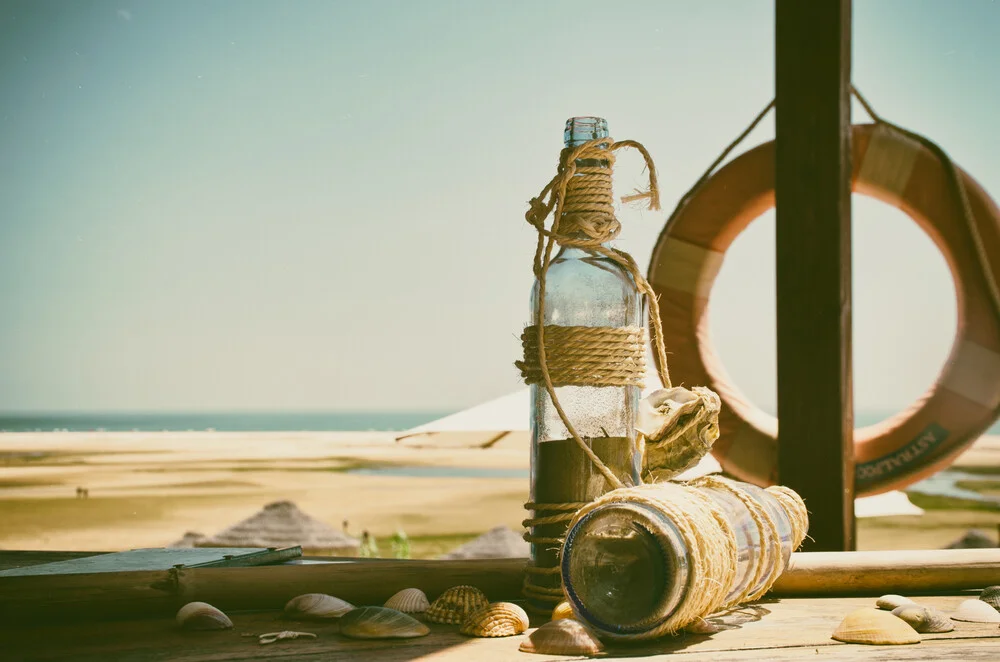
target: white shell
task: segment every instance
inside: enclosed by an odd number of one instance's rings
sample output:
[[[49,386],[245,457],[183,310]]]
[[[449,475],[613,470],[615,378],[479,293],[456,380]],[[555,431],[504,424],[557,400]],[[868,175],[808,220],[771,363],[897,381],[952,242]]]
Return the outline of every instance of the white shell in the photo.
[[[966,622],[989,623],[1000,623],[1000,613],[987,603],[977,599],[970,599],[962,602],[951,617],[952,619]]]
[[[295,619],[312,620],[326,620],[340,617],[353,609],[353,605],[343,600],[326,594],[315,593],[301,595],[291,599],[284,607],[284,612],[287,617]]]
[[[877,608],[888,611],[891,611],[897,607],[909,604],[915,604],[913,600],[900,595],[892,594],[888,594],[882,596],[877,599],[876,604]]]
[[[177,612],[176,621],[182,628],[190,630],[216,630],[233,628],[233,624],[225,613],[211,605],[203,602],[192,602],[185,605]]]
[[[424,613],[430,605],[429,601],[425,593],[421,590],[417,588],[410,588],[401,590],[388,599],[384,604],[385,607],[405,613]]]

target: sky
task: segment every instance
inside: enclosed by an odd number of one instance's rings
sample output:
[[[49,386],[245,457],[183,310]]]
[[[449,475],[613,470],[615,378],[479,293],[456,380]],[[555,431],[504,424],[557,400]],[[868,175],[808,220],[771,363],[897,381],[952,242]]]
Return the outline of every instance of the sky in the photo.
[[[553,175],[566,117],[606,116],[614,138],[641,140],[657,162],[665,207],[661,213],[622,209],[623,234],[618,244],[645,267],[670,208],[719,152],[774,95],[772,0],[467,1],[411,0],[365,2],[225,0],[127,1],[0,0],[0,411],[383,410],[456,409],[518,389],[519,332],[527,320],[535,232],[523,220],[526,203]],[[994,125],[1000,101],[1000,3],[984,0],[854,0],[853,80],[883,116],[935,139],[995,197],[1000,197],[1000,133]],[[854,345],[856,409],[894,410],[909,404],[935,380],[952,342],[956,317],[954,291],[945,262],[928,238],[902,212],[854,196]],[[752,223],[731,249],[711,296],[712,339],[731,377],[760,407],[774,409],[775,391],[773,212]],[[643,183],[637,157],[620,158],[616,187],[625,192]],[[748,138],[747,147],[773,138],[773,118]],[[854,121],[868,119],[855,103]]]

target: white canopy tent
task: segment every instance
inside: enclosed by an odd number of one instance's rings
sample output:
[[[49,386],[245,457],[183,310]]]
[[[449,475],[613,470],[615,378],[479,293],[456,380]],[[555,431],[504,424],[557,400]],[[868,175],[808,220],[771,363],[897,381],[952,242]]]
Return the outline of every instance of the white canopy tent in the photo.
[[[493,448],[523,449],[526,465],[530,446],[530,437],[528,421],[530,408],[529,389],[525,388],[400,433],[396,437],[396,442],[415,447],[488,449]],[[900,491],[893,491],[883,494],[855,499],[855,513],[858,518],[900,515],[921,515],[925,511],[911,503],[905,493]],[[713,456],[707,455],[698,465],[680,475],[681,480],[721,471],[721,466]],[[658,386],[658,379],[652,376],[646,382]]]

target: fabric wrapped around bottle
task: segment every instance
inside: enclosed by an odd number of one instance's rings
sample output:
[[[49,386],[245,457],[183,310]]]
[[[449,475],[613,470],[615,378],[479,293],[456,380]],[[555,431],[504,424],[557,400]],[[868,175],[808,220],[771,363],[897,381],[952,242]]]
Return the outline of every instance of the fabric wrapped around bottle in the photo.
[[[644,441],[642,478],[646,482],[655,482],[670,479],[695,466],[709,451],[719,436],[719,415],[722,402],[716,393],[705,387],[696,386],[689,390],[683,387],[658,389],[641,400],[636,428]]]

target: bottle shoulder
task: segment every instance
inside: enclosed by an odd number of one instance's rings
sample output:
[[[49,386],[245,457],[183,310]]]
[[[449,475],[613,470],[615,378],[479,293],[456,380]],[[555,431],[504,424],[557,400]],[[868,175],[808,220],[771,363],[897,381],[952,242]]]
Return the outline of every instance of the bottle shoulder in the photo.
[[[552,262],[546,274],[545,285],[545,322],[551,324],[593,326],[630,326],[640,324],[642,305],[642,300],[632,276],[620,265],[611,259],[574,250],[561,252]],[[532,292],[532,311],[536,310],[540,283],[536,280]]]

